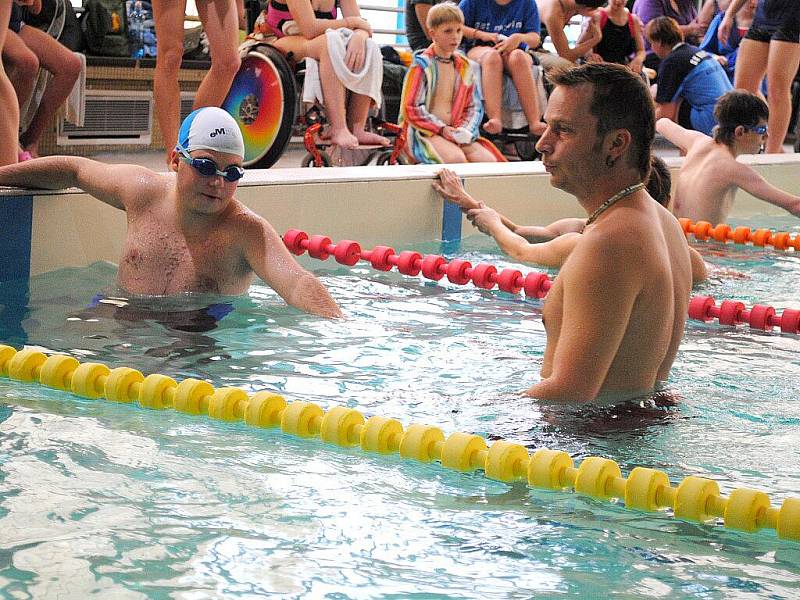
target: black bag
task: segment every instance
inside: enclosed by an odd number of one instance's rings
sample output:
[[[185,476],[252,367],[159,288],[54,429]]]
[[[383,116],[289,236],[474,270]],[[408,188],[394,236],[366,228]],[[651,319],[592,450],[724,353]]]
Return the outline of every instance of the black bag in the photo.
[[[385,115],[385,120],[393,123],[397,123],[400,107],[400,102],[405,75],[408,69],[405,66],[396,64],[390,61],[384,60],[383,65],[383,72],[382,91],[384,99]]]
[[[117,56],[130,57],[131,53],[128,38],[128,26],[126,4],[123,0],[87,0],[81,22],[81,27],[84,33],[89,54],[104,56]]]

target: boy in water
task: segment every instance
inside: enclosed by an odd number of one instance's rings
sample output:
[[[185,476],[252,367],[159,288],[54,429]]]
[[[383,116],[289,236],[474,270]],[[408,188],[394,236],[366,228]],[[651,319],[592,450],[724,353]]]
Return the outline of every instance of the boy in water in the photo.
[[[175,295],[191,292],[231,295],[245,293],[255,273],[289,304],[303,311],[326,317],[340,317],[341,312],[323,285],[295,261],[272,226],[233,197],[243,173],[244,142],[237,124],[227,112],[219,108],[207,107],[192,112],[180,127],[177,147],[171,152],[169,167],[175,173],[163,174],[135,165],[110,165],[79,157],[57,156],[38,159],[0,168],[0,185],[54,189],[78,187],[107,204],[126,212],[128,226],[117,277],[119,286],[132,294],[153,295]]]
[[[735,160],[740,154],[756,154],[766,141],[769,110],[766,103],[756,95],[742,90],[734,90],[723,95],[715,106],[714,115],[719,124],[713,132],[713,138],[696,131],[689,130],[668,119],[657,120],[657,131],[680,149],[685,155],[679,174],[673,211],[677,216],[706,221],[716,224],[726,222],[734,201],[736,190],[740,187],[754,196],[786,210],[796,216],[800,216],[800,197],[783,191],[770,184],[752,168]]]
[[[425,50],[416,54],[405,80],[402,93],[400,121],[408,126],[407,151],[415,161],[422,163],[496,162],[505,160],[490,141],[478,138],[478,131],[483,113],[478,83],[469,60],[457,50],[462,40],[464,18],[458,7],[448,1],[434,6],[428,13],[427,23],[433,43]]]

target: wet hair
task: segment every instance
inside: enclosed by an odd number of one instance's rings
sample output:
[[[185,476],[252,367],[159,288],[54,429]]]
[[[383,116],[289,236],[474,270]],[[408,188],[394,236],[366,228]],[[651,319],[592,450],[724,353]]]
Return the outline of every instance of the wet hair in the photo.
[[[662,158],[653,155],[651,159],[651,168],[649,177],[646,184],[647,190],[651,197],[666,208],[669,203],[671,196],[671,174],[668,167]]]
[[[607,0],[575,0],[576,5],[591,9],[603,7],[607,4]]]
[[[757,126],[759,122],[769,120],[769,108],[763,99],[753,93],[741,90],[731,90],[719,98],[714,109],[714,116],[718,123],[713,132],[714,141],[730,146],[734,142],[735,131],[738,126],[753,127]]]
[[[445,2],[433,5],[430,9],[426,18],[426,24],[429,30],[444,24],[457,22],[463,25],[464,21],[464,15],[458,6],[452,2]]]
[[[671,17],[661,16],[649,21],[646,27],[646,35],[651,43],[656,42],[672,47],[679,43],[684,41],[684,36],[677,21]]]
[[[651,148],[655,135],[655,114],[652,95],[640,76],[633,73],[625,66],[609,63],[588,63],[577,67],[553,70],[547,77],[554,86],[575,87],[582,85],[591,85],[593,90],[589,112],[597,118],[597,134],[600,139],[609,132],[618,129],[625,129],[631,134],[631,148],[627,155],[628,164],[639,171],[642,181],[646,180],[650,171],[651,157]]]

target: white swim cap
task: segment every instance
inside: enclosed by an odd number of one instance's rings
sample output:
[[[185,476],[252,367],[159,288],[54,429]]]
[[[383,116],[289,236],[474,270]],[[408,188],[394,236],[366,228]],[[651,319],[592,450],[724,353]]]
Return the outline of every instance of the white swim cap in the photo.
[[[232,154],[244,157],[244,142],[239,126],[230,114],[221,108],[213,107],[203,107],[192,112],[184,119],[179,132],[176,150],[189,152],[202,149]]]

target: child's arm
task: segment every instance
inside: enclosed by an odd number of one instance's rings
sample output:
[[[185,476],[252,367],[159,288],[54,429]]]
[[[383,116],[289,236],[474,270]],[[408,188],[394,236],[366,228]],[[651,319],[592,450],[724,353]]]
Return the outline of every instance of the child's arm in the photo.
[[[575,233],[563,235],[544,243],[532,244],[522,237],[505,226],[502,217],[497,212],[490,208],[477,208],[467,211],[468,219],[482,232],[494,238],[503,253],[516,260],[533,263],[556,268],[562,265],[576,245],[580,238],[580,234]]]
[[[632,72],[639,74],[642,70],[643,65],[646,55],[644,40],[643,27],[641,22],[637,16],[633,15],[633,33],[636,46],[636,53],[628,65]]]
[[[463,37],[467,39],[493,43],[497,42],[498,38],[497,34],[486,32],[476,28],[464,26],[463,29]]]
[[[730,170],[732,178],[735,184],[757,198],[786,210],[795,216],[800,217],[800,196],[793,195],[778,188],[768,182],[758,173],[750,167],[737,162]]]
[[[685,153],[689,151],[695,142],[700,141],[706,138],[705,134],[695,131],[688,130],[668,118],[660,118],[656,124],[656,128],[657,132]]]

